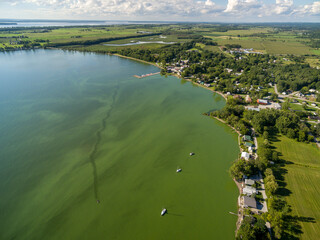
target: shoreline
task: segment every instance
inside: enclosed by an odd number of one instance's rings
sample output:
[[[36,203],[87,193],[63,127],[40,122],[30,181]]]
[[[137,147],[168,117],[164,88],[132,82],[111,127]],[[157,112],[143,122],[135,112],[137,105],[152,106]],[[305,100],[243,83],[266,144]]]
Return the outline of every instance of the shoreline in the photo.
[[[241,194],[241,186],[234,178],[233,180],[238,189],[239,193],[238,200],[237,198],[238,214],[238,218],[236,222],[236,225],[235,236],[241,225],[243,214],[240,208],[239,202]],[[209,88],[202,85],[198,83],[194,82],[189,78],[182,78],[177,74],[168,74],[176,77],[179,79],[183,79],[196,85],[215,93],[220,95],[221,96],[227,101],[227,97],[222,93]],[[242,150],[240,146],[241,140],[240,142],[240,137],[241,133],[233,127],[225,122],[225,121],[217,117],[213,117],[213,118],[230,127],[232,130],[238,134],[238,145],[240,153],[241,153]],[[149,62],[131,57],[124,56],[119,54],[110,54],[112,55],[140,62],[152,65],[161,69],[163,68],[159,66],[154,63]]]
[[[177,77],[179,79],[183,79],[192,83],[203,88],[220,95],[221,96],[227,101],[227,97],[222,93],[218,91],[216,91],[198,83],[194,82],[189,78],[181,78],[178,74],[172,73],[171,74],[167,74],[169,75]],[[160,69],[164,69],[155,63],[150,62],[135,58],[122,55],[115,53],[114,54],[110,54],[110,55],[117,56],[123,58],[132,60],[148,64],[152,65],[159,68]]]
[[[109,55],[117,56],[123,58],[132,60],[148,64],[152,65],[159,68],[159,69],[163,69],[161,67],[154,63],[150,62],[135,58],[122,55],[114,53],[115,54],[111,54]]]
[[[238,218],[236,223],[236,227],[235,234],[236,235],[241,225],[242,220],[243,216],[243,212],[241,207],[240,206],[240,199],[242,192],[241,183],[237,182],[233,177],[233,180],[238,189],[239,193],[238,200]],[[242,148],[240,146],[241,141],[240,139],[241,133],[233,127],[227,123],[223,120],[217,117],[213,116],[211,117],[222,123],[226,125],[232,129],[232,130],[238,134],[238,145],[240,153],[242,152]]]

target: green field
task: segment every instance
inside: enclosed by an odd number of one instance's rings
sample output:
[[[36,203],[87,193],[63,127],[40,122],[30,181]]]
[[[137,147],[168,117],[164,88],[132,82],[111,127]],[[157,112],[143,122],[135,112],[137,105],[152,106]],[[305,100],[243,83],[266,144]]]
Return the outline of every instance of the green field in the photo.
[[[298,216],[302,227],[302,232],[301,239],[319,239],[320,233],[320,176],[320,151],[314,143],[311,144],[301,143],[283,136],[281,136],[274,144],[277,150],[282,154],[281,158],[291,163],[284,166],[287,171],[285,175],[286,188],[288,191],[287,201],[292,206],[293,214]]]
[[[107,43],[128,43],[133,40],[136,41],[152,41],[179,42],[192,41],[193,37],[200,36],[211,38],[218,43],[218,46],[201,46],[203,49],[216,52],[220,52],[219,46],[225,46],[227,44],[239,44],[244,48],[252,48],[256,51],[271,54],[317,55],[320,55],[320,50],[308,46],[310,40],[306,38],[302,38],[298,31],[291,31],[287,30],[279,31],[274,27],[252,26],[242,29],[222,31],[217,31],[217,24],[202,25],[192,24],[179,25],[169,24],[157,24],[153,25],[119,25],[105,26],[75,27],[65,27],[20,29],[9,31],[0,31],[0,49],[9,47],[18,48],[24,46],[16,42],[20,35],[26,36],[21,40],[35,42],[35,40],[43,40],[48,41],[53,44],[58,43],[65,43],[77,41],[95,40],[105,38],[128,37],[128,38]],[[130,48],[158,48],[164,46],[161,44],[152,44],[141,46],[130,46]],[[150,37],[138,36],[142,33],[161,33],[166,37],[154,36]],[[103,50],[115,50],[111,47],[99,47],[90,45],[89,49],[91,51],[96,49]],[[43,46],[47,43],[42,42],[38,42]],[[72,49],[78,48],[73,45]],[[131,36],[136,38],[130,38]]]

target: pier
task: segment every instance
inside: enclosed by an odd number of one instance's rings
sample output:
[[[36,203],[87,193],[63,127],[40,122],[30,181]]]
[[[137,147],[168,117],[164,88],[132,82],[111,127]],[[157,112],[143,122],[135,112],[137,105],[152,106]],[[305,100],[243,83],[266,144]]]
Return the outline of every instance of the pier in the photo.
[[[132,75],[135,77],[140,79],[146,77],[147,77],[155,75],[160,74],[160,72],[155,72],[157,73],[151,73],[139,76],[140,75]]]

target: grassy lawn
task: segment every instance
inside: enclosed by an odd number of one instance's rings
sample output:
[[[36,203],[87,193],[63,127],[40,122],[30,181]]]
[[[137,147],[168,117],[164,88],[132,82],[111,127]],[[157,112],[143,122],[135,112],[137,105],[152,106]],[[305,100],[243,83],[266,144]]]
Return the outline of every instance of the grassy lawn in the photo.
[[[303,105],[292,103],[290,103],[290,107],[292,110],[305,111],[316,111],[316,109],[311,107],[308,105],[307,106],[306,110],[301,106]]]
[[[270,87],[266,90],[268,90],[268,92],[273,93],[275,93],[274,87]]]
[[[286,187],[289,193],[287,197],[288,203],[292,206],[293,214],[299,216],[303,234],[301,236],[302,239],[319,239],[320,233],[320,176],[320,151],[314,143],[312,144],[300,143],[286,137],[282,136],[274,144],[277,150],[282,154],[281,158],[292,163],[293,164],[286,164],[285,168],[287,172],[284,177],[285,177]]]

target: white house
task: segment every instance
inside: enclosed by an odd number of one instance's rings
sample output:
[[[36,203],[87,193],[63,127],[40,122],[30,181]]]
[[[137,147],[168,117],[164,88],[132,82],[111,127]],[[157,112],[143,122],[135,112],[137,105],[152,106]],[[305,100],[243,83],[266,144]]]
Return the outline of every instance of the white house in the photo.
[[[243,194],[245,194],[249,196],[254,195],[252,194],[257,194],[258,192],[256,189],[256,188],[249,186],[245,186],[247,187],[243,188]]]
[[[255,181],[251,179],[245,179],[245,185],[251,186],[255,184]]]
[[[244,160],[249,160],[250,156],[250,154],[246,152],[242,152],[241,154],[241,158],[246,159]]]

